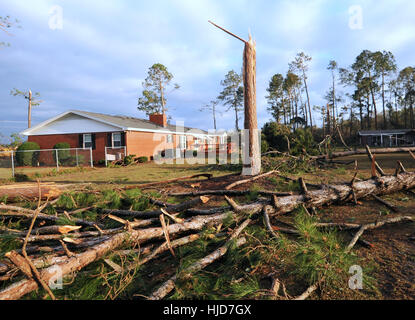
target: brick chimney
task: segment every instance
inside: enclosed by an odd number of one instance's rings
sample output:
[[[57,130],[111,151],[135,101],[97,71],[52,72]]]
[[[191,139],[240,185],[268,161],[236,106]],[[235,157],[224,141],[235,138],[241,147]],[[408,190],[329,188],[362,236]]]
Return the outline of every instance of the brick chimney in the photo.
[[[150,123],[151,122],[161,126],[166,127],[167,125],[167,118],[165,114],[153,114],[149,116]]]

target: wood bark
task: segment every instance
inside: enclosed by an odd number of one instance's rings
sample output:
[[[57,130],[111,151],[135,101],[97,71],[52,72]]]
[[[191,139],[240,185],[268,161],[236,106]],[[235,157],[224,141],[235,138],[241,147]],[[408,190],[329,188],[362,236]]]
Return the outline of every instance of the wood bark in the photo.
[[[245,132],[249,135],[248,144],[248,150],[244,150],[244,156],[245,160],[242,172],[242,176],[254,176],[259,174],[261,170],[261,162],[260,143],[257,120],[256,99],[256,53],[255,44],[250,35],[249,40],[245,41],[245,45],[243,58],[244,94],[245,119],[244,124]]]
[[[325,205],[336,203],[348,202],[353,199],[352,194],[355,193],[356,199],[363,198],[370,195],[381,195],[394,193],[398,191],[410,189],[415,187],[415,173],[404,172],[396,176],[388,176],[378,177],[363,181],[354,182],[353,187],[349,184],[327,185],[323,185],[321,189],[308,191],[306,195],[304,194],[281,197],[278,198],[278,204],[274,207],[274,211],[268,211],[268,215],[275,215],[288,213],[294,210],[299,206],[304,204],[308,208],[319,208]],[[273,200],[261,200],[250,204],[240,205],[230,202],[230,204],[237,213],[259,214],[265,205],[272,205]]]
[[[17,184],[6,185],[0,186],[0,197],[7,197],[7,201],[14,201],[20,198],[31,200],[37,200],[39,196],[39,189],[37,183],[26,183],[22,184],[21,183]],[[61,185],[53,183],[40,183],[41,190],[41,194],[42,200],[50,199],[49,200],[58,198],[64,191],[70,189],[68,188],[73,188],[74,184],[67,184]]]

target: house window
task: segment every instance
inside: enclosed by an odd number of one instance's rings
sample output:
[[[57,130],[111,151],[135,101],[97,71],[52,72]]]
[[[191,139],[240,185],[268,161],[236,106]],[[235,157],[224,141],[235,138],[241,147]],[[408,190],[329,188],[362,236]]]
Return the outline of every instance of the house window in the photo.
[[[112,145],[115,149],[115,147],[120,147],[122,146],[121,139],[121,133],[113,133],[112,136]]]
[[[187,143],[186,136],[180,136],[180,141],[179,146],[181,150],[182,148],[182,150],[187,148]]]
[[[172,135],[167,135],[166,142],[168,143],[172,143],[173,142],[173,138]]]
[[[92,143],[92,134],[84,134],[83,137],[83,147],[84,149],[88,148],[92,148],[93,144]]]

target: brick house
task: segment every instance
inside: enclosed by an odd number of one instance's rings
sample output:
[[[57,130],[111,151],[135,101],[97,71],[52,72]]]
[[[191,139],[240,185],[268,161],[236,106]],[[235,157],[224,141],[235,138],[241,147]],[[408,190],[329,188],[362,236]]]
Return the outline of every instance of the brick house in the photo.
[[[25,130],[20,134],[28,136],[28,141],[35,142],[43,149],[52,149],[57,143],[68,142],[71,148],[92,148],[94,162],[105,159],[106,150],[113,149],[126,149],[126,155],[146,156],[151,159],[162,151],[169,150],[183,151],[190,150],[204,150],[209,146],[226,145],[226,134],[210,134],[204,130],[168,124],[165,115],[150,115],[149,120],[123,116],[115,116],[76,110],[71,110]]]

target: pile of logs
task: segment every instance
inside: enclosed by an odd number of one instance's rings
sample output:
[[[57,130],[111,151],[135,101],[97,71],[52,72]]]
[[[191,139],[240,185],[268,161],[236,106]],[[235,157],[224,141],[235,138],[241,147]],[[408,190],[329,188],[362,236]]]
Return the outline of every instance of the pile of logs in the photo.
[[[298,182],[302,190],[299,194],[265,191],[257,192],[261,196],[256,202],[245,204],[237,204],[232,197],[247,194],[250,190],[231,190],[237,186],[241,186],[261,178],[280,174],[275,170],[249,179],[238,181],[221,190],[209,190],[169,194],[176,197],[194,197],[177,205],[151,199],[151,203],[159,208],[152,211],[140,211],[101,209],[97,211],[104,217],[118,222],[120,227],[108,229],[101,224],[71,217],[71,213],[65,212],[65,218],[72,220],[74,225],[61,226],[56,224],[58,216],[41,213],[48,206],[53,206],[54,202],[41,203],[42,191],[39,185],[39,201],[37,211],[9,205],[0,204],[0,217],[14,219],[26,219],[32,223],[27,231],[0,229],[0,235],[12,235],[22,242],[22,249],[10,251],[0,263],[0,281],[9,281],[19,274],[26,277],[0,291],[0,300],[18,299],[42,286],[53,299],[53,294],[49,287],[58,275],[62,277],[73,274],[92,263],[121,248],[127,243],[140,244],[140,258],[130,268],[149,262],[165,251],[169,251],[174,255],[175,248],[194,242],[200,238],[200,231],[208,226],[220,226],[232,211],[234,222],[234,229],[228,234],[228,240],[216,250],[184,271],[186,273],[192,273],[204,268],[226,254],[232,240],[236,241],[236,246],[242,246],[247,242],[243,231],[250,224],[265,222],[265,227],[277,238],[279,232],[296,234],[296,230],[279,228],[277,232],[272,226],[270,218],[291,212],[300,206],[310,210],[337,203],[355,202],[368,196],[375,197],[379,200],[382,195],[415,188],[415,173],[407,172],[399,162],[394,175],[386,175],[369,152],[372,163],[372,178],[364,181],[357,181],[356,176],[349,183],[333,185],[309,185],[301,177]],[[350,251],[365,231],[388,224],[415,220],[412,216],[402,216],[365,225],[353,224],[319,224],[318,227],[333,227],[345,230],[358,230],[345,250]],[[163,299],[174,289],[177,278],[173,276],[155,290],[149,299]],[[228,203],[228,207],[199,208],[210,202],[210,196],[223,196]],[[306,299],[319,285],[314,285],[297,299]],[[49,225],[34,228],[35,222],[44,221]],[[119,266],[113,263],[108,262],[116,270]],[[155,241],[162,243],[154,249]]]

